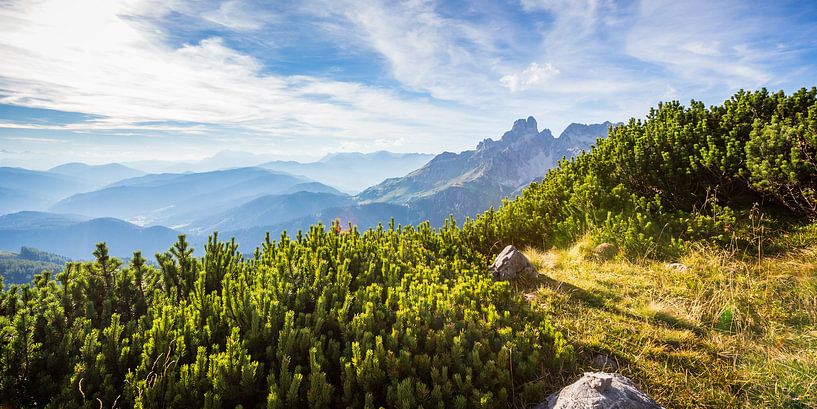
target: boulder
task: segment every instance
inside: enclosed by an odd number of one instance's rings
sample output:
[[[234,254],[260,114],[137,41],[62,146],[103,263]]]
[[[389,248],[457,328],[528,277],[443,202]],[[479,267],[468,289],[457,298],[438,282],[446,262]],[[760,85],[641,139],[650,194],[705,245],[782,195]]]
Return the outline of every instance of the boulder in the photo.
[[[596,260],[605,261],[610,260],[615,256],[617,252],[617,248],[613,244],[607,243],[601,243],[594,248],[593,252],[593,256]]]
[[[535,267],[532,266],[528,260],[517,248],[512,245],[507,245],[497,257],[490,268],[490,270],[496,280],[505,281],[530,280],[536,278],[538,274]]]
[[[546,401],[538,405],[535,409],[664,409],[642,391],[638,389],[630,379],[618,374],[599,372],[589,372],[576,382],[549,396]]]

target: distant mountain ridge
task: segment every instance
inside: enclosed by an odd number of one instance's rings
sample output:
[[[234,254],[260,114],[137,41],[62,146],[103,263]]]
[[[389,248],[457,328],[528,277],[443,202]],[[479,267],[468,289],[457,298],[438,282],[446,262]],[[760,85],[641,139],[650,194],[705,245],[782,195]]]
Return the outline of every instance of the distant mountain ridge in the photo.
[[[90,165],[71,163],[58,166],[46,172],[12,168],[0,168],[0,198],[6,198],[7,211],[36,210],[0,216],[0,248],[14,250],[22,246],[31,246],[74,258],[87,257],[96,241],[112,241],[114,250],[141,248],[149,253],[166,250],[179,232],[188,234],[192,243],[200,248],[209,234],[219,231],[224,238],[237,237],[240,243],[255,246],[268,230],[277,236],[283,229],[293,233],[320,221],[327,225],[336,218],[364,229],[393,219],[400,224],[416,224],[426,220],[438,226],[452,213],[459,221],[499,205],[504,197],[514,197],[531,182],[540,179],[564,157],[570,158],[591,147],[614,124],[571,124],[556,139],[548,129],[539,130],[535,118],[514,121],[513,127],[498,139],[484,139],[473,149],[458,153],[444,152],[433,157],[423,154],[400,154],[388,152],[330,154],[315,162],[274,161],[258,166],[230,168],[213,171],[147,174],[120,164]],[[239,152],[228,152],[215,158],[221,161],[252,160],[258,156]],[[328,180],[348,191],[370,181],[373,185],[354,196],[346,195]],[[388,174],[400,176],[381,180]]]
[[[384,202],[408,205],[419,218],[439,225],[450,213],[459,219],[476,214],[501,203],[502,198],[512,194],[522,187],[543,176],[548,169],[556,166],[563,157],[571,158],[584,150],[589,150],[598,138],[605,137],[612,122],[590,125],[572,124],[556,139],[547,128],[540,132],[534,117],[514,121],[512,129],[504,133],[499,140],[486,139],[479,143],[476,149],[458,153],[445,152],[437,156],[421,168],[403,177],[389,179],[360,193],[357,197],[362,203]]]
[[[106,241],[113,256],[128,257],[136,250],[141,250],[146,257],[167,250],[175,241],[179,232],[162,226],[142,227],[114,218],[83,219],[73,215],[64,215],[42,212],[24,212],[0,217],[0,250],[15,251],[24,246],[36,245],[38,249],[74,259],[91,259],[96,243]]]
[[[315,162],[304,163],[291,161],[272,161],[258,165],[266,168],[304,176],[335,187],[347,192],[356,193],[368,187],[381,182],[390,177],[402,176],[420,167],[430,160],[435,155],[416,153],[396,153],[383,151],[368,153],[355,152],[330,154]]]
[[[264,195],[290,193],[294,191],[311,190],[340,193],[333,188],[303,177],[256,167],[250,167],[199,173],[155,174],[120,181],[100,190],[71,196],[59,202],[49,209],[54,212],[83,214],[96,217],[100,216],[113,217],[145,224],[184,225],[204,215],[217,213]]]
[[[79,180],[73,177],[55,173],[8,167],[0,167],[0,214],[4,214],[24,210],[43,210],[61,198],[73,194],[93,189],[92,185],[83,180]]]
[[[48,172],[60,174],[82,180],[96,187],[101,187],[123,179],[136,177],[146,175],[143,171],[131,168],[121,164],[114,163],[99,165],[90,165],[82,163],[75,162],[68,163],[51,168]]]

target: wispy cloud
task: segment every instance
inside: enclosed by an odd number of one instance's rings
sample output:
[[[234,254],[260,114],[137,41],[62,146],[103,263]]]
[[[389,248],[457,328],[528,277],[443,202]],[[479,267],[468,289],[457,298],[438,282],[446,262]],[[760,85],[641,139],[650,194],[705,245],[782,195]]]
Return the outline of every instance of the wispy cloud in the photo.
[[[507,75],[500,78],[500,82],[506,87],[513,92],[522,90],[526,90],[530,88],[541,84],[551,77],[558,74],[559,70],[548,63],[541,66],[536,63],[531,63],[529,67],[519,73]]]
[[[245,31],[259,30],[266,24],[274,22],[275,17],[272,13],[268,13],[257,9],[252,3],[242,0],[229,0],[220,4],[217,9],[213,9],[205,11],[200,16],[209,21],[234,30]]]
[[[274,4],[244,0],[193,2],[185,0],[74,0],[13,0],[0,3],[0,110],[3,104],[81,113],[95,118],[66,124],[33,123],[6,117],[0,120],[0,131],[134,133],[177,139],[180,143],[236,144],[254,149],[301,154],[352,148],[436,151],[463,148],[485,137],[499,135],[514,118],[535,114],[541,124],[558,130],[572,121],[622,120],[642,113],[660,99],[696,97],[715,104],[739,88],[809,86],[804,81],[817,77],[817,6],[743,2],[572,0],[522,0],[515,4],[486,2],[456,6],[444,1],[416,0],[406,2],[327,0]]]

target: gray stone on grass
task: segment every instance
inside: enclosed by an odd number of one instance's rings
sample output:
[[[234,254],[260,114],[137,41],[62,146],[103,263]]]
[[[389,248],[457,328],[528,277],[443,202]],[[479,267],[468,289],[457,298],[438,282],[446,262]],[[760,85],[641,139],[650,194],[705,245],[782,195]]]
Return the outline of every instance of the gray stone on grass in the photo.
[[[664,409],[647,395],[636,387],[630,379],[618,374],[599,372],[589,372],[576,382],[549,396],[546,401],[538,405],[535,409]]]
[[[608,243],[601,243],[594,248],[593,253],[593,257],[598,260],[603,261],[607,261],[613,259],[617,253],[617,249],[615,245]]]
[[[497,257],[490,268],[490,270],[496,280],[504,281],[531,280],[538,276],[536,269],[520,251],[514,245],[507,245]]]

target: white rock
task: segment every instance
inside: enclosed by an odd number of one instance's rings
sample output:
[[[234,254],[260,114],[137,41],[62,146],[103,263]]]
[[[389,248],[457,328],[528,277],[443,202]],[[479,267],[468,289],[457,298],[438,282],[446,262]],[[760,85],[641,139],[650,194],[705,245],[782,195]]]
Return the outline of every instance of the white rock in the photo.
[[[664,409],[642,391],[638,389],[630,379],[618,374],[598,372],[589,372],[576,382],[549,396],[546,402],[541,403],[535,409]]]

